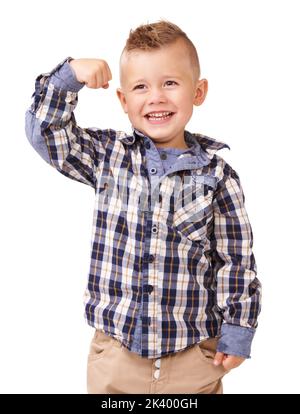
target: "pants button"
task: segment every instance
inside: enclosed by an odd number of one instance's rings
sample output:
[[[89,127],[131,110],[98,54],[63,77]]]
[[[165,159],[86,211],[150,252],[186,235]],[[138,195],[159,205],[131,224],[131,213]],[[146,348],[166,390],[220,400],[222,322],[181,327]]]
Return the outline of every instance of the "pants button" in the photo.
[[[154,378],[157,379],[159,378],[160,374],[160,370],[158,369],[156,370],[155,370],[154,374]]]

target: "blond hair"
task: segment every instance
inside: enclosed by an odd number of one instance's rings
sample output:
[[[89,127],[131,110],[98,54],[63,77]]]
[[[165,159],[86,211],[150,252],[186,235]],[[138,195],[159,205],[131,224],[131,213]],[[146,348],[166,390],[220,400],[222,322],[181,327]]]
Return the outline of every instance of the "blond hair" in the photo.
[[[186,46],[190,56],[191,62],[196,79],[200,78],[200,65],[197,51],[193,43],[183,31],[176,25],[166,20],[159,20],[158,22],[141,25],[134,30],[130,30],[129,36],[123,49],[121,56],[122,57],[123,53],[135,50],[140,50],[149,51],[160,48],[166,45],[170,45],[180,39],[183,41]]]

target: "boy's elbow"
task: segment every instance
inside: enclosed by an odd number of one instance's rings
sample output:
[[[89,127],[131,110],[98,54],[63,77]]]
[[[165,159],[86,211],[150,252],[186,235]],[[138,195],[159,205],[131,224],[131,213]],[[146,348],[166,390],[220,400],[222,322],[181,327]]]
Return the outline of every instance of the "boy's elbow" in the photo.
[[[36,151],[47,163],[51,164],[50,160],[47,146],[45,140],[42,135],[38,121],[33,113],[29,110],[26,111],[25,118],[25,133],[28,140],[31,145]]]
[[[26,136],[31,145],[32,145],[32,136],[34,120],[34,115],[29,111],[31,110],[27,110],[25,114],[25,130]]]

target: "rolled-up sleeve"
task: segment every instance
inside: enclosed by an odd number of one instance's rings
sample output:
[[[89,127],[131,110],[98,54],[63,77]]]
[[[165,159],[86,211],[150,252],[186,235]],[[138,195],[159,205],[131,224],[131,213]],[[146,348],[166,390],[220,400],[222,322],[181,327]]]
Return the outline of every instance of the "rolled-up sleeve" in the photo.
[[[216,296],[216,304],[223,318],[223,323],[221,329],[221,337],[218,344],[218,351],[233,355],[242,356],[246,358],[250,358],[251,343],[258,323],[257,319],[261,309],[261,284],[257,277],[257,268],[255,258],[252,250],[253,246],[253,233],[245,207],[245,198],[238,174],[231,167],[228,173],[219,183],[213,200],[214,218],[214,228],[211,240],[213,252],[214,273],[217,285]]]
[[[56,66],[51,72],[42,74],[37,77],[35,83],[35,90],[32,96],[32,103],[25,115],[25,130],[28,140],[38,153],[52,166],[65,176],[96,188],[96,172],[99,163],[105,155],[105,145],[110,137],[109,131],[96,128],[82,128],[77,125],[74,112],[78,102],[78,91],[85,85],[78,82],[67,63],[73,59],[69,57]]]

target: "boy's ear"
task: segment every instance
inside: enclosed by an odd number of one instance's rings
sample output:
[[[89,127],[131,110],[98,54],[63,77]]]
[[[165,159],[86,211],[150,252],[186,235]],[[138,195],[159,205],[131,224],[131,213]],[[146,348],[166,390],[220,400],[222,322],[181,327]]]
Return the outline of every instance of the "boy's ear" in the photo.
[[[123,109],[125,113],[128,113],[126,99],[125,95],[122,90],[121,88],[117,88],[116,92],[121,104]]]
[[[194,99],[194,105],[199,106],[203,103],[206,97],[208,89],[208,82],[206,79],[202,79],[197,81],[196,89]]]

